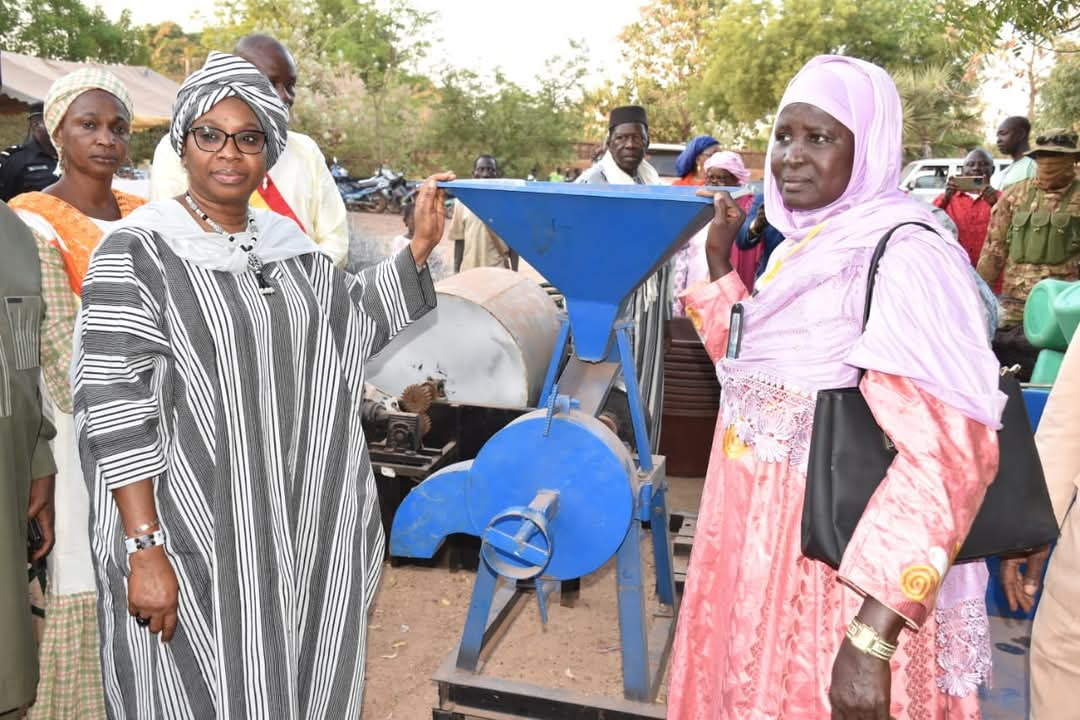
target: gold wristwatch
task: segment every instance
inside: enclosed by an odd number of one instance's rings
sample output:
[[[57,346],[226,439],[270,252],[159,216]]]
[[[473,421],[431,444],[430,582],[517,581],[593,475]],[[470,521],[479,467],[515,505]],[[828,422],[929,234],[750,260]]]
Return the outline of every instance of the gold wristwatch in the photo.
[[[858,650],[870,656],[888,662],[897,650],[897,645],[886,642],[875,629],[855,618],[850,623],[846,632],[846,636],[850,643]]]

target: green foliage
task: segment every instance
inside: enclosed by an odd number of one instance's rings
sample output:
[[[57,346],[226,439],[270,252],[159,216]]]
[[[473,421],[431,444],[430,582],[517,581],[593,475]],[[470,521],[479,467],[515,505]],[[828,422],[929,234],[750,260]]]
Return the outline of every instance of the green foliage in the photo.
[[[168,132],[168,126],[159,126],[131,132],[128,149],[128,159],[131,165],[138,166],[152,161],[155,149],[160,141]]]
[[[4,149],[11,146],[20,144],[25,140],[28,128],[26,116],[23,114],[14,114],[10,115],[0,115],[0,150]]]
[[[942,4],[941,8],[944,18],[954,35],[971,51],[988,51],[1005,31],[1026,41],[1038,44],[1049,44],[1060,36],[1080,29],[1080,3],[1067,0],[954,0]]]
[[[571,43],[571,54],[563,58],[549,60],[541,77],[537,78],[538,90],[530,91],[508,80],[497,70],[492,81],[486,82],[474,72],[466,70],[447,70],[436,91],[437,97],[432,107],[431,123],[424,145],[433,150],[428,164],[453,170],[463,177],[470,177],[475,156],[485,153],[494,155],[498,159],[501,175],[508,177],[525,177],[533,167],[545,169],[564,164],[574,158],[574,143],[581,139],[583,106],[576,89],[587,71],[582,47]]]
[[[143,41],[141,32],[131,24],[130,14],[125,10],[117,22],[110,21],[99,7],[88,8],[78,0],[2,0],[0,16],[0,46],[10,51],[51,59],[78,61],[88,60],[112,63],[143,65],[149,61],[149,52]]]
[[[373,124],[374,153],[376,158],[388,160],[395,131],[387,128],[389,122],[400,119],[407,108],[387,106],[392,97],[400,99],[410,95],[400,91],[401,86],[418,81],[410,73],[413,64],[424,55],[428,47],[425,30],[432,20],[432,14],[418,11],[405,0],[395,0],[385,3],[368,0],[226,0],[218,9],[216,27],[205,30],[203,40],[207,47],[229,51],[240,37],[255,31],[264,32],[280,39],[289,49],[298,63],[301,84],[315,83],[311,87],[319,94],[330,92],[335,84],[329,79],[356,77],[362,82],[367,106],[373,111],[367,117]],[[327,95],[322,100],[340,102],[341,96]],[[320,123],[308,112],[308,122],[316,126]]]
[[[694,126],[692,90],[706,56],[702,45],[710,17],[724,5],[720,0],[656,0],[641,9],[641,18],[624,29],[620,36],[623,46],[623,59],[628,69],[627,78],[619,85],[608,85],[599,95],[611,105],[619,101],[639,103],[648,109],[652,139],[659,142],[683,142],[693,135]]]
[[[905,159],[940,156],[958,156],[983,143],[973,84],[958,77],[955,69],[939,65],[907,66],[893,71],[893,77],[902,100],[904,123],[903,129]]]
[[[430,100],[430,90],[418,90],[410,83],[400,83],[383,89],[382,108],[384,121],[381,127],[383,150],[379,152],[379,144],[375,132],[374,105],[358,76],[343,72],[336,76],[326,75],[318,81],[319,90],[314,92],[308,84],[308,74],[302,75],[302,86],[293,109],[290,126],[313,137],[317,141],[327,158],[336,157],[354,175],[370,174],[382,163],[397,170],[406,169],[417,175],[418,168],[428,169],[425,157],[420,150],[424,145],[425,117],[430,113],[424,108]]]
[[[1056,127],[1080,128],[1080,48],[1070,47],[1059,56],[1058,61],[1041,89],[1038,119],[1038,126],[1041,130]]]
[[[203,46],[200,33],[185,33],[179,25],[169,20],[157,25],[148,25],[143,28],[144,40],[149,52],[149,66],[158,73],[180,82],[203,63],[208,52],[207,48]]]
[[[709,42],[705,55],[710,60],[695,98],[717,117],[740,123],[754,123],[774,110],[788,82],[807,61],[818,54],[834,53],[863,58],[889,68],[928,64],[960,65],[959,51],[948,39],[944,22],[935,11],[935,0],[784,0],[733,0],[715,17],[709,32]]]

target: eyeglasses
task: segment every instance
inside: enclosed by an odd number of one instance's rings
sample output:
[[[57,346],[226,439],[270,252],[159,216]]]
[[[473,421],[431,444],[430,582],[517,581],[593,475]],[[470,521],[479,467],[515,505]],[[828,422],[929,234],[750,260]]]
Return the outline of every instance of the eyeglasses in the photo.
[[[196,126],[187,131],[194,137],[196,146],[204,152],[217,152],[224,148],[230,137],[238,151],[244,154],[254,155],[259,154],[263,151],[266,145],[266,132],[258,130],[245,130],[235,133],[228,133],[222,130],[209,126]]]

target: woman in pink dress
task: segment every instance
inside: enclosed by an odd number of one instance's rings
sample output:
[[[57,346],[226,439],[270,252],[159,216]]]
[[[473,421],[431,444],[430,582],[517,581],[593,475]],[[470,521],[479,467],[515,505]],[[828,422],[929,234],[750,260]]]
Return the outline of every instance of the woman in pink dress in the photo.
[[[946,574],[998,467],[997,431],[1005,399],[998,389],[998,366],[987,341],[984,315],[964,251],[950,236],[909,225],[896,232],[880,265],[871,316],[864,333],[861,318],[870,256],[885,231],[909,219],[939,228],[928,208],[896,191],[902,159],[900,102],[894,84],[882,68],[851,58],[821,56],[809,62],[784,92],[769,149],[765,185],[767,217],[785,235],[751,297],[730,264],[730,248],[744,213],[725,193],[717,194],[706,250],[712,282],[690,290],[685,297],[688,312],[718,368],[723,394],[674,649],[669,694],[669,717],[674,720],[963,719],[979,718],[977,695],[963,667],[979,668],[986,638],[972,637],[948,661],[936,645],[938,618],[934,611]],[[817,390],[855,386],[860,368],[867,370],[860,387],[878,423],[898,447],[898,455],[858,524],[838,571],[800,555],[800,532],[807,457]],[[730,312],[735,303],[743,304],[743,330],[736,357],[726,357]],[[889,661],[872,655],[844,637],[850,626],[875,639],[881,657],[899,645]]]

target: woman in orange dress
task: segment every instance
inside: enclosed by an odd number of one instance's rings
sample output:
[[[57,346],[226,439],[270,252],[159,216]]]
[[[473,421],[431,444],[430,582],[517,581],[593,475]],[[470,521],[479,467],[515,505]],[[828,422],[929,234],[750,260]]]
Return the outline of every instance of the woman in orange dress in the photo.
[[[131,100],[121,81],[106,72],[86,67],[57,80],[50,89],[44,108],[45,124],[60,155],[61,177],[44,191],[20,194],[9,204],[33,232],[38,245],[46,314],[41,333],[41,365],[44,377],[45,407],[58,431],[52,443],[56,464],[56,543],[49,560],[45,629],[40,652],[41,675],[36,703],[29,713],[31,718],[92,720],[105,717],[96,608],[96,596],[88,533],[89,509],[87,489],[80,463],[73,418],[70,373],[73,337],[83,278],[92,253],[105,234],[145,200],[111,189],[113,175],[126,159],[132,114]]]

